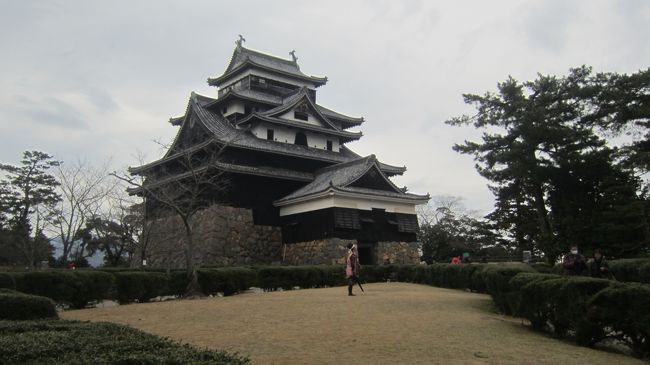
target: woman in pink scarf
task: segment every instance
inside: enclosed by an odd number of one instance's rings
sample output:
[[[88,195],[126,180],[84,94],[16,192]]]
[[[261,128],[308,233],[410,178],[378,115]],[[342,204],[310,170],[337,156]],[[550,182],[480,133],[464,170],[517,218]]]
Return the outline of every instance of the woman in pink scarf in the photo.
[[[352,289],[354,285],[358,280],[360,269],[360,264],[358,259],[357,246],[349,242],[347,246],[348,252],[346,262],[346,277],[348,281],[348,296],[354,296]]]

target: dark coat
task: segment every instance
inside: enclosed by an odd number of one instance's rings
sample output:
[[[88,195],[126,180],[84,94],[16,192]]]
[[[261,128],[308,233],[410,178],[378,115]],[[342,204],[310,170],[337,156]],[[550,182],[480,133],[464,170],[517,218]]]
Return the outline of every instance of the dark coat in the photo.
[[[575,254],[569,253],[564,256],[562,261],[562,265],[564,269],[564,273],[567,275],[578,275],[582,274],[586,267],[586,262],[585,257],[581,254]]]
[[[602,257],[599,261],[592,257],[587,263],[588,270],[591,277],[611,279],[612,275],[609,269],[609,266],[606,260]]]

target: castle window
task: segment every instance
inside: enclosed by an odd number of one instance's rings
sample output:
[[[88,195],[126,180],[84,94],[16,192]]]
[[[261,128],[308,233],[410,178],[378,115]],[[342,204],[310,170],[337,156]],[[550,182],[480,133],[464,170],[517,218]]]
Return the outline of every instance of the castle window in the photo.
[[[333,144],[331,140],[327,140],[327,149],[328,151],[332,151],[333,149]]]
[[[267,140],[274,140],[274,130],[272,129],[267,129]]]
[[[307,136],[302,132],[297,132],[299,133],[296,133],[294,145],[295,144],[297,145],[308,146],[307,140]]]
[[[228,107],[226,106],[222,108],[222,114],[226,114],[228,110]]]
[[[294,118],[299,120],[308,121],[308,115],[306,112],[297,110],[295,111],[294,112]]]

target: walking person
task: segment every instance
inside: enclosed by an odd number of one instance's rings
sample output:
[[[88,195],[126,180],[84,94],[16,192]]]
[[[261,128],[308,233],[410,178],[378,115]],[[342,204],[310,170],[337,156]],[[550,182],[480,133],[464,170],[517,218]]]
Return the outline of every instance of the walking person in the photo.
[[[348,281],[348,296],[354,296],[352,290],[355,283],[359,281],[360,264],[358,258],[357,246],[349,242],[347,246],[348,252],[346,262],[346,277]]]

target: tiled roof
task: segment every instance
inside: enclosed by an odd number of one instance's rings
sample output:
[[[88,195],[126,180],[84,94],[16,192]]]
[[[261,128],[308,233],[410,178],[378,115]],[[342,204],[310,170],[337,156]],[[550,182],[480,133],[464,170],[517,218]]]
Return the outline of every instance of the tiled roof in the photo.
[[[330,118],[336,119],[348,122],[354,124],[359,125],[364,122],[364,117],[353,117],[342,114],[322,106],[317,104],[316,107],[318,108],[319,112],[326,116]]]
[[[322,85],[327,82],[327,78],[307,75],[301,71],[297,63],[292,60],[285,59],[242,47],[237,47],[234,51],[230,62],[225,71],[222,75],[215,78],[208,78],[208,85],[218,86],[224,80],[235,74],[239,71],[243,69],[248,65],[257,67],[289,76],[291,76],[310,81],[318,85]]]
[[[185,120],[195,114],[197,119],[213,136],[213,140],[201,142],[201,146],[211,143],[226,143],[234,147],[317,160],[335,164],[359,159],[361,157],[344,146],[338,152],[312,148],[298,145],[267,140],[258,138],[253,135],[235,127],[218,111],[214,111],[208,108],[216,99],[192,92],[188,105]],[[171,147],[163,158],[145,165],[131,168],[131,172],[136,174],[141,173],[150,168],[175,158],[180,154],[173,154]],[[389,175],[402,174],[406,168],[388,165],[379,163],[380,169]],[[173,145],[185,126],[183,122],[178,132]]]
[[[313,181],[305,186],[274,202],[279,205],[285,204],[293,200],[303,198],[331,190],[361,194],[389,197],[418,201],[428,200],[428,195],[424,196],[406,193],[396,186],[383,174],[379,168],[378,162],[374,154],[366,157],[344,163],[331,166],[318,170]],[[379,178],[384,178],[391,190],[384,190],[350,186],[356,181],[365,175],[371,168],[377,168],[380,174]]]

